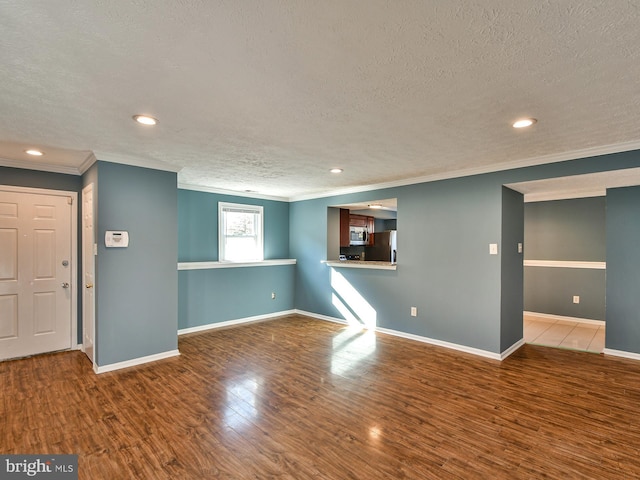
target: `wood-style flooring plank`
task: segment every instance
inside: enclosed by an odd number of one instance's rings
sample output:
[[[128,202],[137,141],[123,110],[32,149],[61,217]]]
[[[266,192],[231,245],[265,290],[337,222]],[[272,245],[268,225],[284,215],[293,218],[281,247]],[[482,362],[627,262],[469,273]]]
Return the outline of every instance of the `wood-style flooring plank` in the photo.
[[[293,315],[266,322],[182,336],[179,341],[180,356],[97,376],[81,352],[65,352],[0,363],[0,453],[78,453],[80,479],[397,479],[640,478],[640,362],[594,354],[526,345],[501,363],[413,341]]]

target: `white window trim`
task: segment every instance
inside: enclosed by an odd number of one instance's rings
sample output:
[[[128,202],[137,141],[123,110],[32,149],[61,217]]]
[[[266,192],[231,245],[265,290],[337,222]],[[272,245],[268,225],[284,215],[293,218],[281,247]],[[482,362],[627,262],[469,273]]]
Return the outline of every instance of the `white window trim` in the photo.
[[[224,229],[224,211],[229,209],[242,210],[255,213],[259,215],[259,222],[258,243],[259,257],[251,260],[239,260],[239,262],[245,263],[249,261],[264,261],[264,207],[259,205],[240,204],[224,202],[218,202],[218,262],[233,263],[237,261],[224,259],[225,238]]]

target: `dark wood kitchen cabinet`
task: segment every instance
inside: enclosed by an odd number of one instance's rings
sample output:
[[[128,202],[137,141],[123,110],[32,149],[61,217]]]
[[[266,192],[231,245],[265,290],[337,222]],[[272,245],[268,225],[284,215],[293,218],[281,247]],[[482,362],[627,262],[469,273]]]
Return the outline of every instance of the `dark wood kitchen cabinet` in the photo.
[[[364,215],[350,214],[348,209],[340,209],[340,247],[346,247],[350,246],[350,226],[362,227],[366,227],[368,234],[374,233],[374,217],[366,216]]]
[[[350,225],[360,227],[366,227],[369,234],[374,232],[374,217],[362,215],[352,214],[350,217]]]
[[[361,215],[354,214],[350,215],[350,220],[349,222],[351,226],[362,227],[367,227],[367,218],[369,217],[362,215]]]
[[[340,247],[350,247],[350,214],[348,209],[340,209]]]

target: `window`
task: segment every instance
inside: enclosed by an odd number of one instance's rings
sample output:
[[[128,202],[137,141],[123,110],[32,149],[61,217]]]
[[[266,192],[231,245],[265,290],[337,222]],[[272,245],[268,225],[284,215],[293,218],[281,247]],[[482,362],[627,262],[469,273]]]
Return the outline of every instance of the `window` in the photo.
[[[260,261],[264,260],[263,245],[263,207],[261,206],[226,203],[219,202],[219,261],[239,262],[248,261]]]

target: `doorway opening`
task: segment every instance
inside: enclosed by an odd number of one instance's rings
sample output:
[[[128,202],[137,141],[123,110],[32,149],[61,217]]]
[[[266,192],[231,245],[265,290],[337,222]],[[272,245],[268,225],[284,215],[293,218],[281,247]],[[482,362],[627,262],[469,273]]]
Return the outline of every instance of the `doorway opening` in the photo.
[[[597,353],[603,353],[605,345],[606,237],[605,232],[606,196],[593,196],[591,197],[525,202],[524,211],[525,246],[524,265],[524,293],[523,335],[525,343]]]

